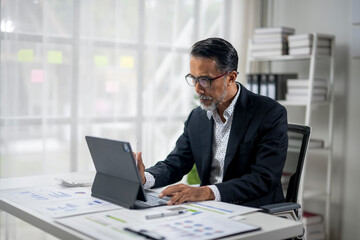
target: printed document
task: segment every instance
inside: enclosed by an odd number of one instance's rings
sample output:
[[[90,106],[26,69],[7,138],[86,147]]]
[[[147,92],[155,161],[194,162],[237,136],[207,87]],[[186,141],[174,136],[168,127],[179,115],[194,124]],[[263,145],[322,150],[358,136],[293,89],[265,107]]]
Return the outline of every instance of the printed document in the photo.
[[[66,188],[58,186],[53,186],[51,187],[45,187],[27,188],[8,190],[0,192],[0,198],[5,199],[18,204],[22,206],[43,214],[47,216],[55,218],[95,212],[122,208],[118,206],[96,198],[91,197],[91,192],[90,188],[79,187],[71,188]]]

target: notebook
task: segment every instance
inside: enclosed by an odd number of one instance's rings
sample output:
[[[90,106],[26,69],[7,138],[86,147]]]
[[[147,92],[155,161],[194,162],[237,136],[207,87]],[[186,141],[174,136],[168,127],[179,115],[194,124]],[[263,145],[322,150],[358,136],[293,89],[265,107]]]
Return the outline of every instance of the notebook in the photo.
[[[88,136],[85,137],[96,171],[95,178],[92,187],[92,196],[130,209],[138,209],[147,208],[165,205],[169,197],[163,198],[159,198],[155,192],[148,191],[144,190],[136,164],[130,144],[127,142]]]

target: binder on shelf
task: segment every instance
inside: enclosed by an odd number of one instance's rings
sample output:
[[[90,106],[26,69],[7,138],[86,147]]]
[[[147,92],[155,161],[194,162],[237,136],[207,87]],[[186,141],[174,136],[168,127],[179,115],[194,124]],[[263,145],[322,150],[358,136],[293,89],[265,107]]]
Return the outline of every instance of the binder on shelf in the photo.
[[[272,98],[272,99],[276,100],[276,95],[277,97],[276,90],[276,85],[275,78],[273,77],[269,77],[269,75],[267,79],[268,85],[267,83],[268,91],[268,97]]]
[[[252,89],[252,74],[247,74],[246,77],[247,78],[246,87],[248,90],[252,91],[251,87]]]
[[[252,75],[251,86],[251,91],[254,93],[259,94],[260,92],[260,80],[261,74],[250,74]]]
[[[286,89],[286,79],[279,76],[279,74],[270,74],[268,79],[275,82],[275,100],[283,100],[285,99]],[[291,77],[294,78],[294,76]]]
[[[268,78],[268,74],[261,74],[260,83],[260,95],[267,96],[268,96],[268,84],[267,80]]]
[[[287,79],[292,78],[296,78],[297,74],[293,73],[285,74],[276,74],[272,73],[268,74],[260,74],[247,74],[247,88],[254,93],[262,95],[267,96],[275,100],[284,100],[287,92]]]
[[[290,73],[288,74],[269,74],[268,77],[268,86],[270,86],[271,90],[268,91],[268,96],[271,97],[269,96],[273,97],[275,95],[275,100],[285,100],[285,98],[287,90],[287,79],[292,78],[296,78],[298,74],[294,73]],[[272,89],[272,86],[275,86],[275,94],[274,93]]]

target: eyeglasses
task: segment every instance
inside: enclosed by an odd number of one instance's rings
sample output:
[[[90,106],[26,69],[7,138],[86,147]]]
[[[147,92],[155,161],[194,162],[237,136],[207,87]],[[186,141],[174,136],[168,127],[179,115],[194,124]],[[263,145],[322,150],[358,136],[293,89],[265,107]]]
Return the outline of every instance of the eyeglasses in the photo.
[[[223,74],[214,78],[205,77],[201,77],[197,78],[190,74],[190,73],[185,76],[185,78],[187,82],[190,86],[196,86],[197,82],[199,82],[201,86],[205,88],[209,88],[211,86],[211,82],[215,80],[228,74],[228,72],[227,72]]]

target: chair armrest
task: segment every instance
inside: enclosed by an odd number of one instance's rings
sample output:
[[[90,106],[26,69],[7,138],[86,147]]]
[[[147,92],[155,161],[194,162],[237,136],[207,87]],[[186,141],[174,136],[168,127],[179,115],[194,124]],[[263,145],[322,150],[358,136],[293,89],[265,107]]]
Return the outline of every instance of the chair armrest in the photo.
[[[297,209],[301,208],[301,205],[297,203],[289,202],[283,202],[285,203],[281,203],[266,205],[259,207],[261,208],[263,212],[272,214],[276,213],[289,211],[293,210],[297,210]]]

